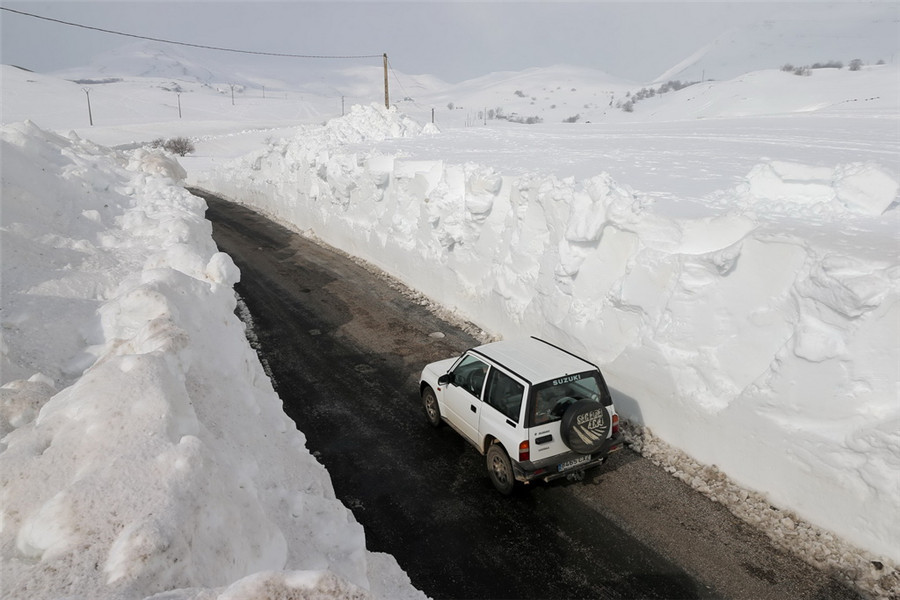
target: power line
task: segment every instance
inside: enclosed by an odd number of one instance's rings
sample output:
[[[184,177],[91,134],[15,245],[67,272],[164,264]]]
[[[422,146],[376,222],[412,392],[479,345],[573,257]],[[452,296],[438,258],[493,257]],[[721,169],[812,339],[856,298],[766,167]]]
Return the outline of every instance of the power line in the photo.
[[[245,54],[279,57],[313,59],[356,59],[381,58],[383,54],[363,55],[307,55],[254,51],[197,44],[164,39],[123,32],[55,19],[5,7],[0,7],[4,11],[69,26],[127,37],[170,44],[211,50]]]
[[[406,90],[403,85],[399,77],[393,67],[392,63],[388,59],[388,64],[390,71],[397,83],[400,88],[403,95],[404,99],[409,98],[415,106],[421,109],[427,108],[416,102]]]

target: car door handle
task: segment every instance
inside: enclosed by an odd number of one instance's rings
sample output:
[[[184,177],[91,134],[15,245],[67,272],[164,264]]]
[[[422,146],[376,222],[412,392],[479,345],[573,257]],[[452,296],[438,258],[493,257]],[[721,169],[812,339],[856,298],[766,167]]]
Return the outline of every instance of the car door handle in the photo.
[[[477,413],[477,409],[475,405],[470,405],[470,409],[473,413]]]

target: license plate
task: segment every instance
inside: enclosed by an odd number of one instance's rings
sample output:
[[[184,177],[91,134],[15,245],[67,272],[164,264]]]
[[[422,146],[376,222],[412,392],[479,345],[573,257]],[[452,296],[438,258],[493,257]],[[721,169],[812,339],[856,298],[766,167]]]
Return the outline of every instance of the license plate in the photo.
[[[585,455],[578,458],[573,459],[562,463],[558,465],[558,471],[561,472],[575,467],[582,464],[587,463],[591,461],[591,455]]]

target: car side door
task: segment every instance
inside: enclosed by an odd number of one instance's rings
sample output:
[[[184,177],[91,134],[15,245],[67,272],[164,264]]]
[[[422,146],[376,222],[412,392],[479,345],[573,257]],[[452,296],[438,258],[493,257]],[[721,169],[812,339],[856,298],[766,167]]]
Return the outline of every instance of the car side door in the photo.
[[[445,387],[443,395],[443,401],[447,411],[447,420],[451,422],[461,434],[477,445],[479,441],[478,429],[482,405],[481,399],[488,367],[486,363],[472,354],[466,354],[461,359],[452,369],[449,383]]]
[[[520,443],[528,439],[525,431],[523,403],[527,386],[525,382],[494,365],[489,372],[483,397],[484,403],[479,426],[482,434],[489,434],[500,441],[512,459],[517,460]]]

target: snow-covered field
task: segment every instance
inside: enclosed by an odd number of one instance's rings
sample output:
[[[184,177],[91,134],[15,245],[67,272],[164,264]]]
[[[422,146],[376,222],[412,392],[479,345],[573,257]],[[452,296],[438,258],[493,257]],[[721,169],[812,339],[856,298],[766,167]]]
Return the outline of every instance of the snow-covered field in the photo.
[[[896,66],[884,65],[856,72],[829,70],[801,78],[775,69],[642,100],[630,114],[609,106],[609,96],[625,97],[626,83],[552,84],[553,71],[481,81],[481,98],[470,87],[427,89],[396,111],[356,105],[342,119],[332,97],[242,93],[233,107],[227,92],[205,85],[183,83],[181,121],[170,81],[143,79],[90,85],[96,127],[86,128],[85,85],[3,67],[3,323],[2,551],[4,580],[25,596],[139,597],[181,588],[165,598],[203,598],[230,585],[227,597],[244,598],[265,587],[317,586],[342,596],[417,597],[392,558],[366,552],[362,530],[334,497],[326,472],[309,456],[243,336],[230,287],[239,275],[228,257],[216,252],[201,203],[177,187],[179,178],[246,203],[367,261],[496,336],[542,335],[602,363],[621,412],[633,426],[635,446],[807,559],[839,571],[875,596],[898,590],[900,467],[900,226],[900,80]],[[527,102],[546,122],[535,126],[477,117],[500,101]],[[140,147],[154,138],[192,136],[197,153],[178,161]],[[563,123],[562,101],[591,109],[576,123]]]

